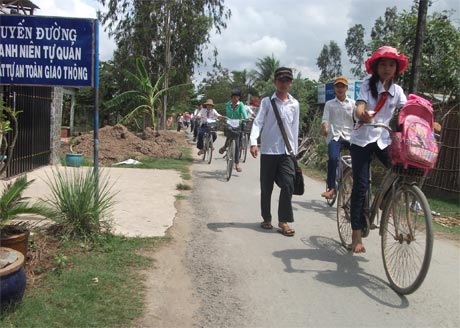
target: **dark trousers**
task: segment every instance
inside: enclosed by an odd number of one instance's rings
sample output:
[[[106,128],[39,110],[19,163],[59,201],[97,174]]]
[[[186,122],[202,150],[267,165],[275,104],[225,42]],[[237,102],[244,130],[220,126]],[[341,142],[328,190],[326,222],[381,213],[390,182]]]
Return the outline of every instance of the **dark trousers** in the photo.
[[[198,134],[197,147],[199,150],[203,149],[203,137],[206,131],[207,127],[206,125],[202,125]],[[213,138],[213,142],[217,139],[217,135],[216,132],[211,132],[212,138]]]
[[[193,131],[193,135],[195,139],[197,138],[198,134],[199,126],[200,122],[197,118],[194,123]]]
[[[264,221],[270,222],[272,218],[271,211],[271,199],[274,183],[281,189],[279,198],[278,211],[278,218],[279,222],[293,222],[294,220],[291,200],[294,188],[295,171],[293,159],[288,155],[272,155],[262,154],[260,162],[260,174],[261,196],[261,213]]]
[[[335,188],[335,184],[337,167],[340,154],[343,147],[350,149],[350,142],[342,138],[339,138],[339,140],[331,140],[328,144],[328,159],[327,182],[328,189]]]
[[[366,223],[364,215],[365,198],[369,187],[369,173],[372,154],[375,154],[380,161],[387,167],[390,165],[390,160],[387,148],[381,150],[378,146],[376,141],[363,147],[355,145],[351,145],[350,150],[352,161],[353,185],[351,197],[350,211],[352,230],[359,230],[365,228]]]

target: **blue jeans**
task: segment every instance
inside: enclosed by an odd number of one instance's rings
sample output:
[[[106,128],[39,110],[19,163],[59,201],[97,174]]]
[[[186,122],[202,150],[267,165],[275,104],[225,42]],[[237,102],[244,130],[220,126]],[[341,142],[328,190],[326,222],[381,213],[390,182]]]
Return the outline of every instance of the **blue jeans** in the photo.
[[[339,140],[331,140],[328,144],[328,158],[327,183],[328,189],[335,188],[336,173],[337,169],[338,162],[342,147],[350,149],[350,142],[340,137]]]
[[[369,187],[369,174],[371,159],[371,155],[375,154],[380,161],[388,168],[390,164],[390,160],[387,147],[383,150],[378,147],[377,142],[373,142],[363,147],[356,145],[351,145],[350,150],[352,161],[353,185],[351,197],[350,211],[352,230],[360,230],[366,227],[366,221],[364,215],[365,198]]]

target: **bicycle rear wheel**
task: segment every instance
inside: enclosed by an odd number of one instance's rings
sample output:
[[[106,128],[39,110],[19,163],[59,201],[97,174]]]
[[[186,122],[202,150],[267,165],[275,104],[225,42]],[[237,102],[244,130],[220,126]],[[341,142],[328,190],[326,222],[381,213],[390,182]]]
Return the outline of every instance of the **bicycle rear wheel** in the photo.
[[[226,175],[227,181],[230,180],[232,173],[234,161],[235,145],[235,139],[232,139],[229,144],[228,149],[227,147],[227,152],[226,157],[227,155],[227,160]]]
[[[243,134],[242,145],[242,149],[243,155],[242,160],[243,164],[246,160],[247,158],[248,147],[249,141],[249,135],[245,133]]]
[[[339,184],[337,199],[337,224],[339,236],[342,244],[346,249],[351,249],[352,237],[352,232],[350,212],[350,205],[352,186],[353,185],[352,170],[348,167],[344,169],[341,182]]]
[[[212,135],[209,135],[208,139],[207,148],[207,152],[208,164],[211,164],[213,151],[213,140]]]
[[[384,268],[391,287],[399,294],[410,294],[419,288],[426,276],[430,265],[432,253],[433,241],[433,231],[431,211],[427,199],[419,187],[415,185],[402,184],[397,187],[394,195],[388,198],[383,210],[381,225],[381,246]]]

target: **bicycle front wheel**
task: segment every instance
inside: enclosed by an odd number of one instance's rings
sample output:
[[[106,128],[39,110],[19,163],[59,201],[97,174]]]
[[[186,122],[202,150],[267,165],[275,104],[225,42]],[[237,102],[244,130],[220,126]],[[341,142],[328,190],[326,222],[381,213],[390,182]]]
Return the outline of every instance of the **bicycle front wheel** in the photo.
[[[339,184],[337,199],[337,224],[339,236],[342,244],[346,249],[351,249],[352,239],[352,232],[350,212],[350,207],[351,195],[353,183],[352,170],[348,167],[344,169],[341,181]]]
[[[430,265],[433,245],[433,231],[431,210],[425,196],[417,185],[400,184],[397,188],[394,195],[390,196],[384,207],[382,216],[381,245],[382,255],[385,271],[391,287],[399,294],[410,294],[419,288],[426,276]]]
[[[207,152],[208,164],[211,164],[213,152],[213,139],[211,134],[208,139],[207,150]]]
[[[232,139],[229,144],[229,145],[227,149],[227,160],[226,175],[227,181],[230,180],[232,173],[234,160],[235,148],[235,141],[236,140]]]
[[[208,134],[205,134],[203,137],[203,147],[202,151],[203,149],[202,160],[205,161],[206,159],[207,150],[208,144]]]

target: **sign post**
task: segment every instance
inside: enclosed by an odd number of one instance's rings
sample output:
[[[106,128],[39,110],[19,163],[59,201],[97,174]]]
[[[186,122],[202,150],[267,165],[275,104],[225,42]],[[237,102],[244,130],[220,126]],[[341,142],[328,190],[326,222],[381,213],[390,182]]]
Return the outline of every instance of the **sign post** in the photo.
[[[98,58],[99,28],[98,21],[94,19],[36,16],[8,15],[0,15],[0,84],[17,85],[73,87],[77,88],[88,87],[94,88],[95,95],[94,114],[94,174],[98,175],[98,148],[99,106],[99,77],[98,70],[99,62]]]

